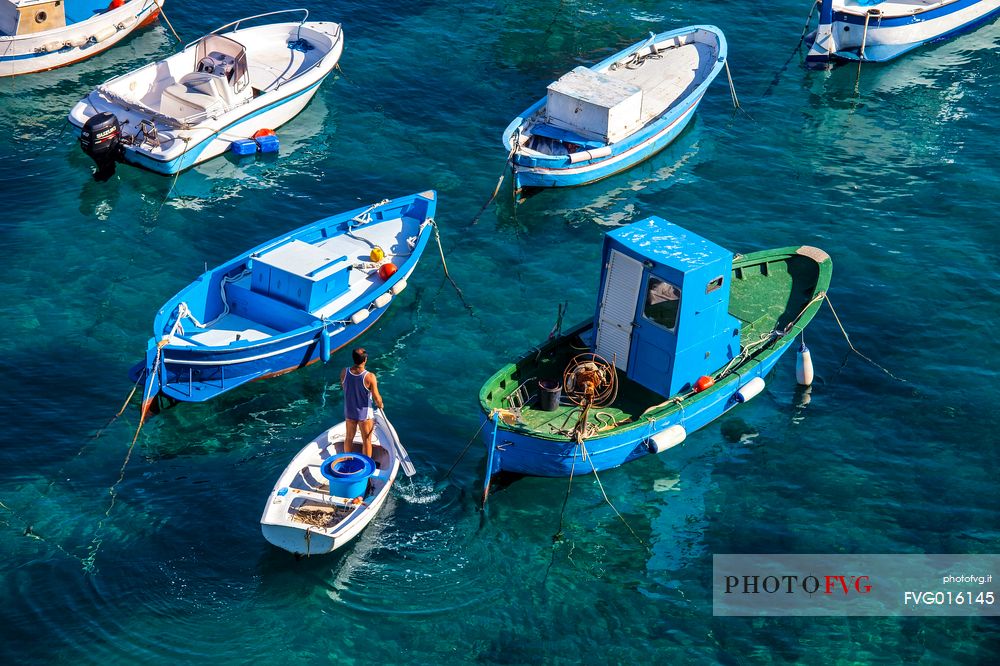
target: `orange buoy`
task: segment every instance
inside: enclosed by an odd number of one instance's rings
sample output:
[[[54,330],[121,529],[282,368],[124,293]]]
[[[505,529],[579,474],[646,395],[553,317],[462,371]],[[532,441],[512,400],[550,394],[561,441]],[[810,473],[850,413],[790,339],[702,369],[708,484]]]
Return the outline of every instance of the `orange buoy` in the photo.
[[[712,377],[708,376],[700,376],[695,385],[695,392],[701,392],[710,388],[714,385],[715,381]]]
[[[255,139],[255,140],[263,136],[272,136],[276,134],[273,129],[264,128],[257,131],[253,134],[251,138]]]
[[[379,269],[379,275],[382,280],[387,280],[393,275],[397,272],[397,267],[392,263],[387,263],[382,265]]]
[[[112,0],[108,6],[108,10],[119,8],[125,4],[125,0]]]

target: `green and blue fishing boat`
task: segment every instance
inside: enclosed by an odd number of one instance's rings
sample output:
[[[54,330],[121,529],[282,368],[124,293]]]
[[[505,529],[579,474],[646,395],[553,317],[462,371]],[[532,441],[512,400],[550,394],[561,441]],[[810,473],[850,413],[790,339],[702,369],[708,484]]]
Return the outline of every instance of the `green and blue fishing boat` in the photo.
[[[832,275],[832,259],[818,247],[796,246],[736,255],[690,231],[655,216],[608,233],[604,240],[601,283],[594,317],[503,366],[480,390],[480,403],[488,452],[484,501],[492,476],[503,471],[526,475],[561,477],[613,468],[646,455],[661,453],[685,441],[687,435],[764,390],[765,378],[820,308]]]

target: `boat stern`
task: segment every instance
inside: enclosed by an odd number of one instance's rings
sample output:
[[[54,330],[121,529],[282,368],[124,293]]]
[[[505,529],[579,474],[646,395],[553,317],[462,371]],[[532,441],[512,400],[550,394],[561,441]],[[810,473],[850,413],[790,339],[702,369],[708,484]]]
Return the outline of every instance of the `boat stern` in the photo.
[[[809,50],[806,56],[806,66],[812,69],[826,69],[830,67],[833,55],[838,49],[835,36],[833,32],[833,0],[821,0],[818,28],[810,36],[806,38],[809,45]]]

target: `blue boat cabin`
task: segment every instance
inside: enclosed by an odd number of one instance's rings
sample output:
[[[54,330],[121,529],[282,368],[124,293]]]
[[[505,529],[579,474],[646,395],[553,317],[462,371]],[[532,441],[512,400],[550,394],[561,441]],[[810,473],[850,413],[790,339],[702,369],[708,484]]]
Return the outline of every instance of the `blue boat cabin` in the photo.
[[[605,235],[601,281],[595,320],[594,351],[613,364],[631,380],[666,397],[689,390],[701,375],[712,375],[740,353],[739,321],[728,313],[733,253],[691,232],[655,216]]]

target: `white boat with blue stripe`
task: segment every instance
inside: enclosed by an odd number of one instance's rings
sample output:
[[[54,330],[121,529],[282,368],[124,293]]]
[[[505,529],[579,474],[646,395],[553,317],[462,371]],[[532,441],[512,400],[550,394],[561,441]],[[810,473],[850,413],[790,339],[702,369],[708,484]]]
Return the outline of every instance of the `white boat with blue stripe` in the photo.
[[[0,77],[13,76],[49,70],[72,64],[98,54],[124,39],[136,29],[155,21],[164,0],[88,0],[0,0]]]
[[[114,161],[124,161],[163,174],[173,174],[226,152],[234,141],[248,139],[262,129],[273,129],[294,118],[307,104],[337,63],[344,47],[341,25],[331,22],[307,22],[308,10],[298,9],[304,15],[301,21],[241,27],[246,22],[284,12],[269,12],[224,25],[185,47],[181,52],[104,83],[77,104],[69,115],[69,121],[80,134],[82,147],[98,163],[98,175],[113,173]]]
[[[885,62],[925,44],[943,40],[971,30],[995,18],[1000,11],[1000,0],[895,0],[883,2],[876,0],[816,0],[820,10],[818,28],[806,38],[809,49],[806,60],[809,67],[824,68],[836,61]]]
[[[673,141],[688,124],[708,87],[725,66],[727,55],[727,42],[721,30],[708,24],[655,34],[589,68],[578,67],[550,85],[546,96],[525,111],[508,126],[503,135],[503,142],[509,152],[516,189],[583,185],[627,169],[657,153]]]

